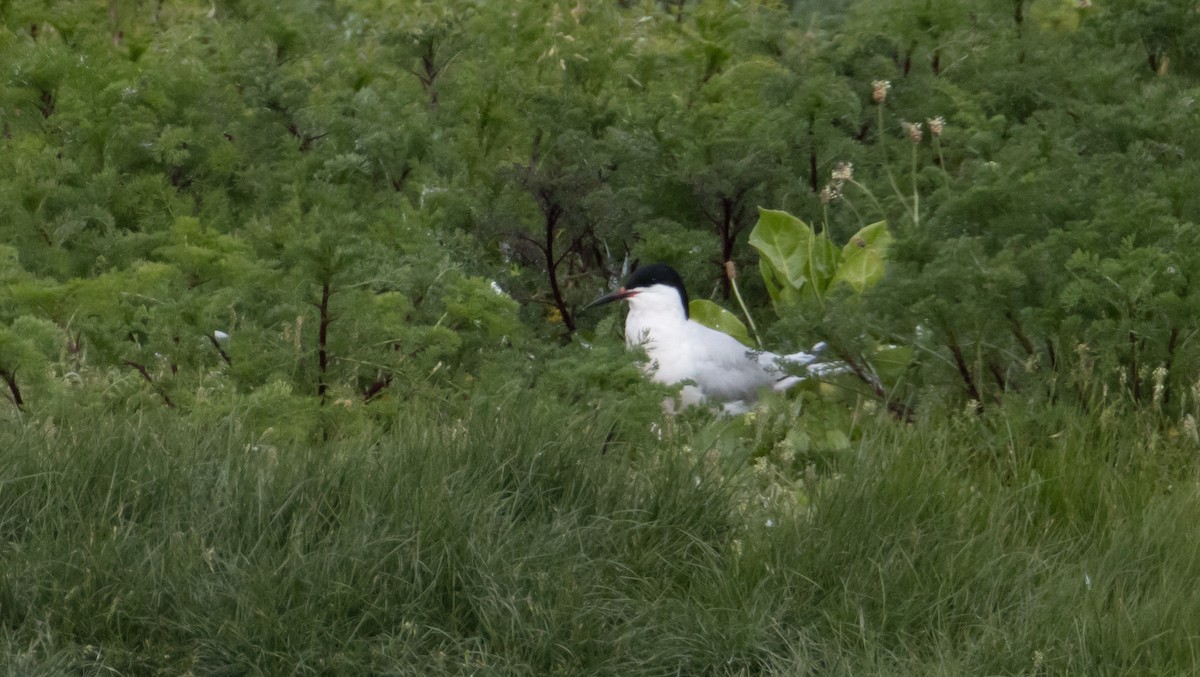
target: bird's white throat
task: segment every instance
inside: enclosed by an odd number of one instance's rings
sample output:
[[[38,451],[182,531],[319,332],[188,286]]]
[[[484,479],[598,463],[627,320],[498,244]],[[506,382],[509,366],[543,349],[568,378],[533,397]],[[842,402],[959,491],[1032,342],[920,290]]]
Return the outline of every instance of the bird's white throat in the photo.
[[[678,291],[671,286],[657,284],[647,287],[638,289],[636,294],[628,298],[629,310],[625,326],[626,343],[631,347],[642,346],[653,356],[656,348],[670,345],[673,339],[681,339],[688,320]]]

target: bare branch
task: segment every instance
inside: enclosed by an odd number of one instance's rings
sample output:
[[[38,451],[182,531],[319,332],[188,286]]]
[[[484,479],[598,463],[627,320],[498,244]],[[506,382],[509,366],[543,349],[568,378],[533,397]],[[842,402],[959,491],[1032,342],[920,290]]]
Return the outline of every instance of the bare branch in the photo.
[[[140,373],[143,378],[162,399],[167,407],[172,408],[176,406],[167,393],[154,379],[145,366],[135,361],[126,359],[123,363],[134,368]]]
[[[10,392],[10,398],[19,410],[24,410],[24,401],[20,389],[16,380],[15,370],[11,371],[0,367],[0,377],[4,380],[8,387]]]

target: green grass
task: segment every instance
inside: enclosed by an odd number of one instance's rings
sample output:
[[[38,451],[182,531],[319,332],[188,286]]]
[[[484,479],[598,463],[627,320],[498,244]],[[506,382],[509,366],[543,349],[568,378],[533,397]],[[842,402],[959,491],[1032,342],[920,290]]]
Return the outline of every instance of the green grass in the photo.
[[[797,498],[794,511],[756,500],[763,486],[734,440],[717,461],[696,446],[723,425],[681,431],[665,443],[647,444],[621,433],[621,411],[575,412],[518,398],[479,404],[455,417],[431,408],[409,412],[380,438],[341,439],[290,448],[263,446],[233,418],[202,427],[170,412],[126,420],[111,416],[59,425],[17,421],[0,433],[0,672],[32,674],[414,674],[730,675],[1185,674],[1200,667],[1195,619],[1200,617],[1200,498],[1193,447],[1141,427],[1094,423],[1070,411],[910,426],[871,422],[851,453],[831,461]]]

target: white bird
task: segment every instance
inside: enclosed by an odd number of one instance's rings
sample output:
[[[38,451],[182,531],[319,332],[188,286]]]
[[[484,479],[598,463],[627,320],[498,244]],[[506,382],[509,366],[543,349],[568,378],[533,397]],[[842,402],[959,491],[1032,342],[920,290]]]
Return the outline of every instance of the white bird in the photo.
[[[687,293],[682,279],[674,269],[664,264],[652,264],[639,268],[630,275],[624,286],[595,300],[587,308],[622,300],[630,303],[624,331],[627,347],[644,349],[650,360],[646,367],[653,381],[666,384],[685,384],[681,391],[682,406],[686,407],[702,402],[720,403],[728,413],[743,413],[764,389],[785,390],[805,379],[788,373],[786,365],[798,365],[819,376],[841,370],[838,366],[817,363],[817,355],[803,352],[785,356],[749,348],[731,336],[703,325],[689,318]],[[814,348],[819,351],[825,344],[819,344]]]

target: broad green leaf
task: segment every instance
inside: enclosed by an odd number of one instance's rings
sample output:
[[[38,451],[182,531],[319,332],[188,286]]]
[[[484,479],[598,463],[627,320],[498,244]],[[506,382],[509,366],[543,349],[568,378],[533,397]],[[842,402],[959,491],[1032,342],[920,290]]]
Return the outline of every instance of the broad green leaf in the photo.
[[[778,306],[786,306],[793,305],[801,300],[801,293],[805,286],[804,279],[798,286],[793,286],[782,280],[781,274],[777,273],[769,261],[765,258],[760,258],[760,272],[772,302]]]
[[[828,429],[825,434],[827,449],[837,451],[849,449],[851,445],[850,439],[844,432],[838,429]]]
[[[779,285],[800,289],[811,281],[808,272],[808,261],[809,247],[814,237],[812,229],[797,218],[785,212],[760,208],[758,221],[752,230],[748,242],[759,251],[762,258],[767,261]]]
[[[800,454],[807,454],[811,449],[811,438],[807,432],[799,428],[794,428],[787,433],[785,438],[785,442],[787,446],[792,452]]]
[[[840,252],[824,234],[817,234],[801,220],[785,212],[759,208],[759,219],[749,237],[749,243],[759,251],[761,258],[760,268],[774,303],[784,305],[795,303],[802,296],[817,297],[828,285],[837,269]]]
[[[885,384],[894,385],[901,377],[908,368],[914,358],[914,350],[911,346],[897,345],[880,345],[871,357],[870,361],[876,372]]]
[[[696,299],[689,302],[689,312],[690,318],[708,327],[730,335],[749,347],[754,347],[746,326],[732,313],[713,302],[705,299]]]
[[[866,226],[852,236],[842,250],[841,264],[829,285],[832,286],[843,281],[860,294],[879,281],[884,274],[886,253],[893,239],[884,220]]]

